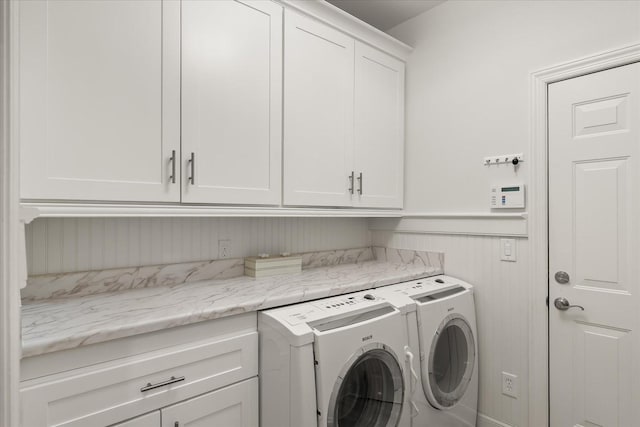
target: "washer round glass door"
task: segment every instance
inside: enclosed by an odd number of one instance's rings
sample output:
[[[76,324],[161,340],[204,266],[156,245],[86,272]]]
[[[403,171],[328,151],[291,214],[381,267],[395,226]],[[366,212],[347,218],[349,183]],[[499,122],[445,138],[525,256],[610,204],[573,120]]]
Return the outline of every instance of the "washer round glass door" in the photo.
[[[394,353],[385,345],[378,343],[374,343],[363,347],[352,356],[339,375],[330,398],[327,417],[327,427],[396,427],[400,419],[404,395],[404,381],[400,366]]]
[[[430,402],[435,408],[446,409],[452,407],[463,397],[471,381],[475,360],[475,342],[471,328],[464,318],[457,314],[451,314],[444,319],[439,326],[433,340],[429,354],[428,363],[428,387],[424,388]]]

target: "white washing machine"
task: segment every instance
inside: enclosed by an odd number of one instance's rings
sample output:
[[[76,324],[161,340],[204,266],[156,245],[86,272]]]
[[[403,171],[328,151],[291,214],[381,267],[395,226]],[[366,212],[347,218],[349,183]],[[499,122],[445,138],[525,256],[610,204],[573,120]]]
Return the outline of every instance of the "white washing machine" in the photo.
[[[408,345],[414,355],[408,389],[410,405],[412,409],[412,425],[424,427],[464,427],[476,425],[478,392],[478,358],[475,308],[472,285],[448,276],[442,275],[378,288],[376,292],[403,312],[408,333]]]
[[[365,291],[259,312],[258,328],[260,335],[260,425],[264,427],[409,427],[411,422],[409,409],[405,403],[405,346],[407,341],[405,321],[399,310],[371,291]]]

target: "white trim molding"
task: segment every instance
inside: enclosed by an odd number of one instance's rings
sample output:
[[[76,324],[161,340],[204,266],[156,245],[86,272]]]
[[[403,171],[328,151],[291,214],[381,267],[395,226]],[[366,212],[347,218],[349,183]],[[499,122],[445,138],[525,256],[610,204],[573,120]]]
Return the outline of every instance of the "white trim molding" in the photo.
[[[527,213],[409,213],[405,212],[401,218],[391,219],[371,219],[369,228],[373,231],[391,231],[395,233],[465,235],[527,237]]]
[[[19,289],[21,280],[25,279],[19,258],[24,255],[24,251],[20,250],[19,193],[19,156],[12,116],[17,112],[13,90],[16,86],[13,77],[11,55],[16,45],[15,41],[11,36],[10,15],[13,11],[13,2],[0,0],[0,219],[0,397],[0,426],[19,426],[19,381],[20,377],[19,366],[21,350],[20,327],[20,298]]]
[[[282,4],[301,13],[323,22],[323,23],[339,30],[358,40],[371,45],[403,61],[406,61],[413,48],[382,31],[358,19],[330,3],[323,0],[277,0]]]
[[[316,209],[312,208],[258,207],[209,206],[187,205],[154,205],[90,204],[58,203],[32,203],[22,202],[21,207],[21,219],[28,223],[39,217],[72,218],[94,218],[105,217],[109,218],[138,217],[259,217],[355,217],[363,218],[374,217],[403,217],[403,210],[378,210],[339,208]]]
[[[476,427],[512,427],[512,426],[499,421],[480,413],[479,413],[477,418],[477,422]]]
[[[544,302],[548,296],[548,175],[547,92],[548,84],[607,69],[640,61],[640,44],[635,44],[533,72],[530,76],[531,119],[529,157],[531,164],[531,175],[529,195],[530,218],[528,224],[531,249],[530,276],[532,281],[530,285],[529,330],[529,426],[549,426],[548,343],[548,310]]]

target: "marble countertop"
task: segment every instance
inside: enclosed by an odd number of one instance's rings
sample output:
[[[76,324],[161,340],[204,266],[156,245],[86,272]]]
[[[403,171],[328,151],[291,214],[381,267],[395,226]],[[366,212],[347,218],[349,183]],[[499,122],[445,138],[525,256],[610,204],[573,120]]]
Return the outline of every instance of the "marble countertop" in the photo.
[[[29,357],[183,325],[208,320],[367,289],[443,273],[441,265],[431,265],[420,262],[409,263],[385,260],[375,260],[354,264],[347,264],[307,269],[298,274],[277,276],[255,279],[244,276],[138,289],[129,289],[117,292],[62,299],[42,300],[25,304],[22,308],[22,327],[23,357]]]

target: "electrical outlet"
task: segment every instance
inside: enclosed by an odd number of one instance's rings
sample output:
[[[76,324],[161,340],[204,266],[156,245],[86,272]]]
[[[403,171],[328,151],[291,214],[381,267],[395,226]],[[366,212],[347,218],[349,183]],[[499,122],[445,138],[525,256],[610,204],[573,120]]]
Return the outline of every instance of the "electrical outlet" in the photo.
[[[511,374],[506,372],[502,372],[502,394],[518,399],[518,379],[517,375]]]
[[[231,255],[231,241],[227,239],[223,240],[219,240],[219,245],[218,258],[220,259],[229,258]]]

